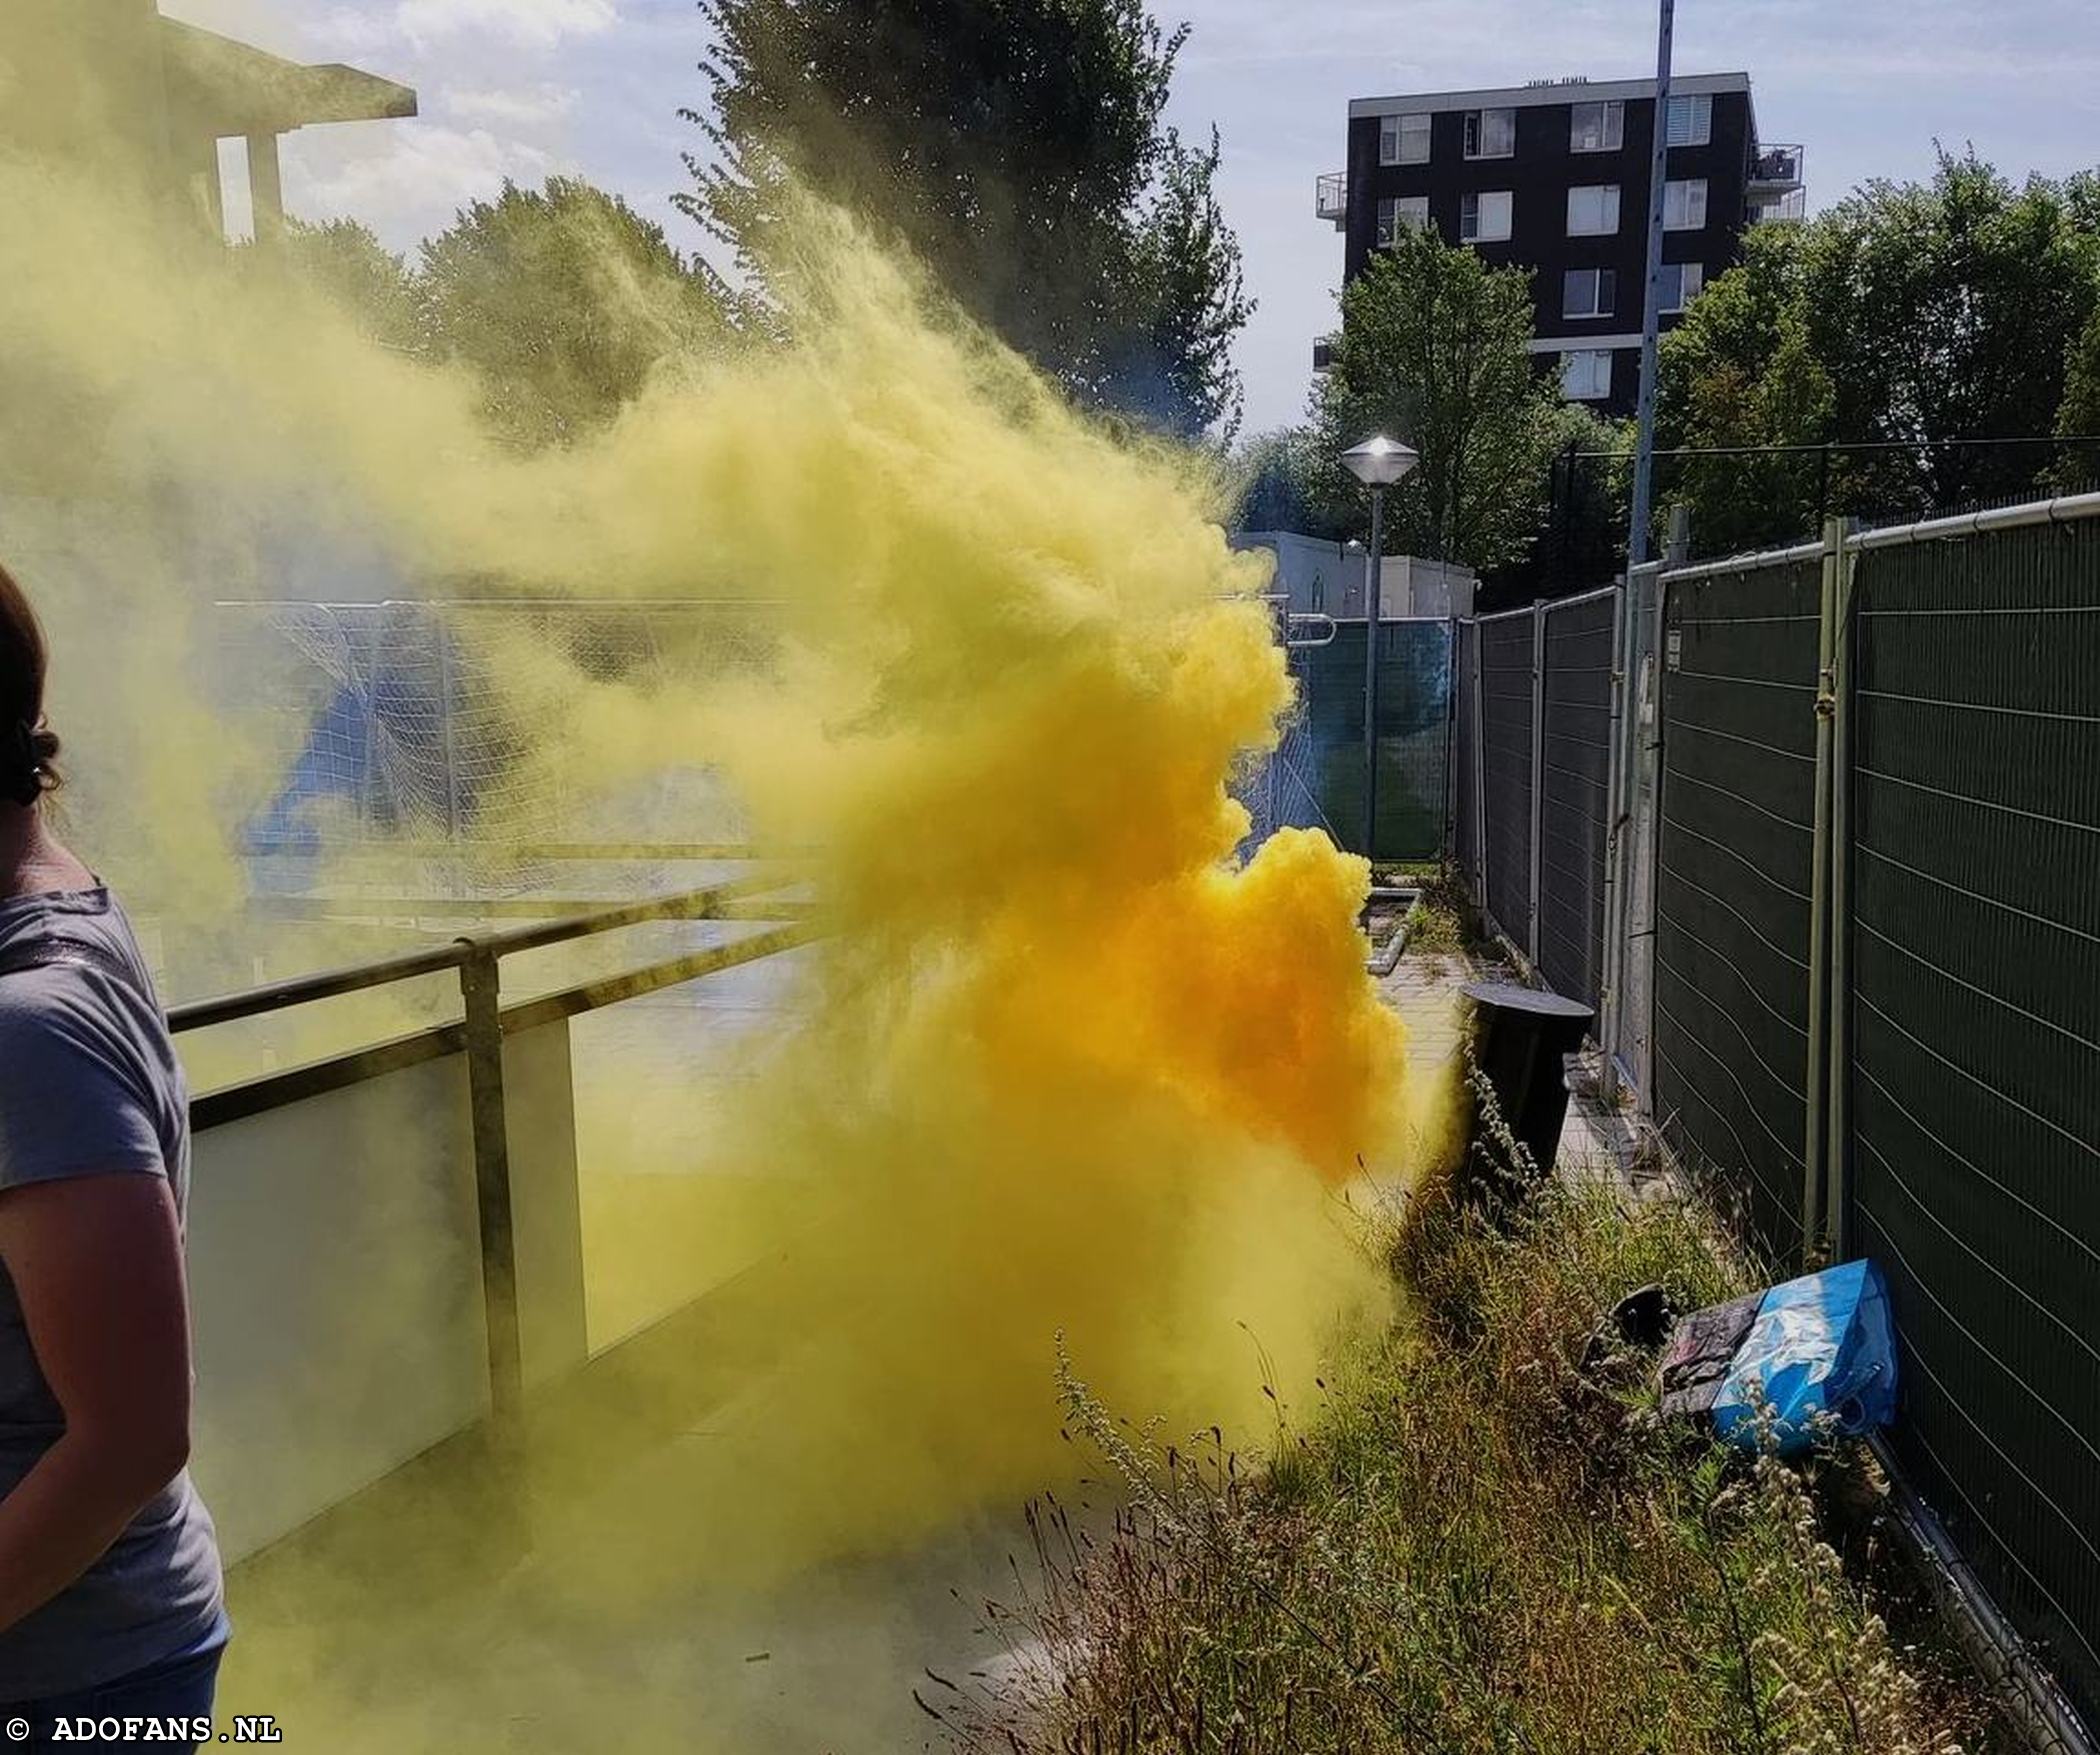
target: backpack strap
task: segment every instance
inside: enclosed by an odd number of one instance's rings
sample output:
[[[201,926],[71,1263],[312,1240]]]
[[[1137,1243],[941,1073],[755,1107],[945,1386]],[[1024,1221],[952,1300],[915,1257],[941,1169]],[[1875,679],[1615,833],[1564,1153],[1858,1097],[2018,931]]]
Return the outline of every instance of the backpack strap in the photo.
[[[110,977],[126,988],[137,990],[137,974],[125,960],[106,947],[92,941],[48,938],[0,951],[0,977],[40,969],[65,967],[91,969]]]

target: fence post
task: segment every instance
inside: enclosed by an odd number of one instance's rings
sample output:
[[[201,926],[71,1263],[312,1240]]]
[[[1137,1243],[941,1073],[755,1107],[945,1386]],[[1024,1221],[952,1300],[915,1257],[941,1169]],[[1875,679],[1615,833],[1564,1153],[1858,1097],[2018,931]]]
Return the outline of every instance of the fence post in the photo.
[[[498,964],[493,952],[469,939],[461,939],[465,952],[460,969],[470,1093],[470,1104],[490,1384],[492,1425],[501,1441],[516,1432],[523,1401],[522,1363],[504,1076]]]
[[[1621,881],[1622,829],[1625,813],[1622,744],[1625,726],[1631,592],[1629,580],[1621,579],[1614,605],[1606,803],[1601,948],[1599,1039],[1603,1049],[1600,1077],[1602,1096],[1607,1103],[1616,1102],[1619,1092],[1615,1050],[1621,1002],[1619,983],[1624,960],[1618,925],[1618,904]]]
[[[1530,809],[1528,941],[1527,954],[1535,973],[1539,962],[1541,861],[1545,727],[1545,641],[1546,607],[1543,600],[1535,600],[1533,607],[1533,694]]]
[[[1448,870],[1456,866],[1456,811],[1458,791],[1456,781],[1459,620],[1454,612],[1445,621],[1446,651],[1445,675],[1446,725],[1444,772],[1443,829],[1440,864]]]
[[[1814,1266],[1821,1228],[1828,1133],[1830,913],[1837,601],[1843,530],[1838,520],[1825,520],[1821,569],[1818,669],[1813,707],[1816,719],[1808,1008],[1808,1051],[1801,1221],[1803,1271]]]
[[[1669,569],[1685,567],[1691,556],[1690,506],[1680,501],[1670,506],[1663,560],[1653,576],[1654,599],[1644,653],[1649,662],[1652,683],[1651,728],[1644,742],[1636,729],[1632,752],[1637,765],[1632,781],[1637,792],[1645,776],[1652,792],[1646,877],[1649,917],[1637,927],[1628,908],[1628,946],[1637,935],[1645,940],[1646,967],[1643,988],[1646,1014],[1642,1021],[1642,1052],[1637,1072],[1642,1110],[1653,1123],[1658,1121],[1654,1108],[1654,1045],[1656,1029],[1656,982],[1654,976],[1654,936],[1656,931],[1663,829],[1663,755],[1667,734],[1664,711],[1667,606]]]
[[[1858,557],[1845,520],[1833,520],[1835,578],[1829,898],[1828,1043],[1826,1163],[1822,1231],[1834,1260],[1848,1260],[1851,1245],[1849,1119],[1850,1043],[1850,951],[1852,932],[1851,865],[1853,830],[1851,817],[1852,713],[1856,630],[1854,580]]]

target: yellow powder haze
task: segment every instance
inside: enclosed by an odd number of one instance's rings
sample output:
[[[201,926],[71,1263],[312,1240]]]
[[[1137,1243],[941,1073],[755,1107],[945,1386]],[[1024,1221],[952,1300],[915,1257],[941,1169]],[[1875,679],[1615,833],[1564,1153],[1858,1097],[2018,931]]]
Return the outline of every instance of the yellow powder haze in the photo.
[[[574,448],[521,459],[482,432],[468,380],[388,352],[267,263],[175,236],[120,195],[20,164],[0,169],[0,540],[51,621],[79,832],[94,862],[168,921],[238,937],[243,880],[231,837],[288,752],[230,741],[199,650],[213,597],[272,594],[270,533],[382,551],[430,597],[465,578],[490,594],[765,599],[777,637],[768,662],[607,679],[509,636],[483,645],[520,738],[513,762],[610,788],[663,767],[712,765],[729,779],[764,842],[815,848],[814,892],[831,933],[809,963],[814,989],[710,1135],[710,1169],[795,1190],[748,1242],[766,1265],[742,1309],[768,1333],[724,1443],[690,1460],[573,1570],[572,1589],[611,1613],[700,1576],[731,1584],[903,1543],[1068,1476],[1052,1371],[1060,1328],[1082,1373],[1128,1414],[1259,1437],[1277,1395],[1300,1400],[1336,1333],[1383,1316],[1385,1293],[1341,1197],[1357,1176],[1403,1177],[1425,1152],[1435,1100],[1406,1086],[1403,1032],[1366,979],[1357,920],[1368,873],[1319,834],[1284,832],[1236,864],[1247,819],[1226,788],[1238,766],[1273,742],[1291,687],[1260,596],[1267,567],[1227,549],[1202,461],[1084,420],[833,214],[801,226],[791,343],[675,362],[611,432]]]

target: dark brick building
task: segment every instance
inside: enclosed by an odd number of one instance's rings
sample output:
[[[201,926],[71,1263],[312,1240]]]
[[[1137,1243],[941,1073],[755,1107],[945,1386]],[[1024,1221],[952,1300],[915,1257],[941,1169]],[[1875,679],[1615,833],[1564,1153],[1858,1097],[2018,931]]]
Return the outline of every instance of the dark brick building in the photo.
[[[1402,225],[1433,225],[1448,242],[1470,244],[1492,263],[1534,270],[1539,353],[1559,356],[1565,393],[1614,414],[1630,413],[1636,399],[1655,106],[1654,80],[1540,82],[1525,87],[1370,98],[1350,104],[1347,171],[1321,180],[1317,211],[1345,234],[1345,279],[1353,279]],[[1664,328],[1707,281],[1735,262],[1746,225],[1799,215],[1803,201],[1802,150],[1760,142],[1746,73],[1683,76],[1672,81],[1665,209]]]

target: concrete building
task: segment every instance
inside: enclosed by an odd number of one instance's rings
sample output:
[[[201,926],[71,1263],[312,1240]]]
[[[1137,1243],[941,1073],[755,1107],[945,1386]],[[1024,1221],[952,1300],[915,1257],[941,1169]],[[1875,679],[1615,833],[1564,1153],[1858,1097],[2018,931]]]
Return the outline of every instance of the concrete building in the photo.
[[[282,135],[313,124],[414,117],[419,103],[413,89],[346,65],[304,65],[160,14],[156,0],[6,0],[0,7],[0,146],[88,164],[195,212],[201,225],[223,230],[225,208],[219,142],[244,140],[258,238],[280,232],[285,222],[278,146]]]
[[[1534,274],[1536,352],[1555,357],[1566,395],[1616,415],[1632,411],[1637,391],[1656,103],[1654,79],[1599,81],[1573,79],[1509,88],[1410,94],[1356,100],[1349,108],[1347,171],[1319,179],[1315,211],[1345,235],[1344,280],[1353,280],[1404,226],[1434,226],[1448,243],[1472,245],[1491,265],[1529,268]],[[1705,283],[1736,262],[1747,225],[1800,215],[1804,203],[1803,149],[1760,140],[1747,73],[1728,72],[1673,79],[1668,118],[1662,325],[1668,329]]]

